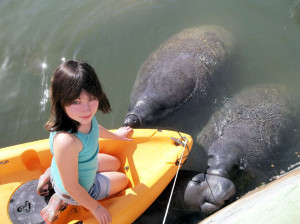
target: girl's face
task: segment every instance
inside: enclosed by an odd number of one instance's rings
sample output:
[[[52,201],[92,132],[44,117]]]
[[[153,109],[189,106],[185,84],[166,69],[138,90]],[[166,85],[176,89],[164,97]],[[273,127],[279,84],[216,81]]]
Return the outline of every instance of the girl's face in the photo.
[[[99,102],[97,98],[87,93],[86,91],[82,90],[79,97],[70,105],[64,107],[65,110],[68,116],[72,119],[80,123],[80,126],[85,125],[90,125],[93,117],[97,111],[98,109]]]

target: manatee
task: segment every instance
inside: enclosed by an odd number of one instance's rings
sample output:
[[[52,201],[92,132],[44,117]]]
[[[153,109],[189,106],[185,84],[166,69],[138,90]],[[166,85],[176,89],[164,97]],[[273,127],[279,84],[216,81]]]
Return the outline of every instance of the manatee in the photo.
[[[295,97],[283,85],[258,85],[251,87],[245,89],[226,101],[220,110],[216,111],[206,125],[201,131],[197,139],[197,143],[203,147],[207,154],[207,170],[205,174],[201,173],[194,176],[185,187],[183,195],[184,206],[189,209],[200,211],[205,214],[210,214],[221,208],[227,200],[231,199],[236,193],[236,184],[240,173],[247,173],[250,177],[254,178],[272,173],[272,167],[285,156],[285,151],[299,127],[299,104]]]
[[[204,26],[200,27],[186,29],[168,39],[153,52],[140,67],[131,95],[128,111],[123,125],[135,128],[142,127],[147,127],[154,124],[193,100],[197,101],[197,106],[201,107],[204,102],[212,99],[210,96],[214,89],[215,84],[229,63],[232,53],[233,43],[233,39],[231,34],[223,28],[215,26]]]

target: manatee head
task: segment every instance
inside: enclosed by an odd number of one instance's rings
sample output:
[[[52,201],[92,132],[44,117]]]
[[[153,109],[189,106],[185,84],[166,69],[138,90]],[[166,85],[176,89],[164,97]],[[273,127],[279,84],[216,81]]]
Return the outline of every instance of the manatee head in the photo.
[[[166,114],[170,113],[170,109],[166,109],[167,107],[164,102],[170,101],[166,99],[162,99],[162,98],[157,92],[153,92],[146,90],[140,98],[130,105],[128,112],[126,115],[124,122],[124,126],[129,126],[133,128],[139,128],[150,127],[148,126],[152,124],[152,125],[156,123],[156,121],[161,119],[161,118],[166,116]]]
[[[226,178],[219,176],[200,173],[193,177],[191,181],[189,182],[184,194],[184,202],[186,207],[192,210],[196,210],[208,215],[218,210],[224,205],[225,201],[229,199],[234,195],[236,190],[234,185],[232,181]]]

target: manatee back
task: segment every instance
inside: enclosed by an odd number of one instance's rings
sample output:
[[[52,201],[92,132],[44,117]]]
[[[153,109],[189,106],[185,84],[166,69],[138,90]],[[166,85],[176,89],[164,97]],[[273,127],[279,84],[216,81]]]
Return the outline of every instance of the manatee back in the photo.
[[[214,141],[222,139],[236,142],[243,150],[244,157],[251,161],[257,161],[266,157],[275,152],[280,147],[287,143],[291,138],[296,127],[297,123],[297,117],[299,114],[299,105],[291,93],[282,85],[259,85],[248,88],[235,95],[232,99],[229,99],[219,111],[215,112],[208,123],[203,129],[197,138],[197,142],[207,150]]]
[[[133,109],[137,102],[142,96],[151,95],[153,99],[158,99],[164,108],[172,108],[177,107],[181,104],[188,101],[190,97],[197,93],[204,98],[209,91],[212,84],[222,71],[230,58],[232,51],[233,39],[230,33],[220,27],[214,26],[204,26],[187,29],[169,38],[154,51],[142,65],[139,70],[133,89],[131,96],[129,111]]]

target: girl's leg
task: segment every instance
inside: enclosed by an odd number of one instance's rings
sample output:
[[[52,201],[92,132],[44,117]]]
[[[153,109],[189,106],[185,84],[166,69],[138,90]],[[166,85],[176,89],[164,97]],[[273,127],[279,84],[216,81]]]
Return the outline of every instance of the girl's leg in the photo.
[[[42,209],[40,213],[44,220],[46,224],[52,224],[58,217],[61,211],[63,211],[67,206],[67,205],[63,200],[59,198],[59,197],[56,193],[54,194],[53,194],[47,206]]]
[[[116,171],[120,169],[121,164],[118,158],[115,157],[107,154],[99,153],[98,156],[98,168],[97,172],[101,172]]]
[[[106,176],[110,179],[110,191],[108,196],[109,196],[113,195],[123,190],[127,187],[129,181],[126,175],[120,172],[104,172],[100,174],[102,174]]]
[[[127,177],[124,173],[119,172],[115,172],[120,169],[121,164],[118,158],[115,157],[107,154],[99,153],[98,156],[98,172],[106,176],[110,179],[110,191],[109,196],[113,195],[123,190],[127,187],[129,181]]]
[[[51,189],[52,189],[52,185],[50,179],[50,166],[44,173],[44,174],[40,176],[38,183],[37,190],[37,194],[41,196],[48,196]]]

